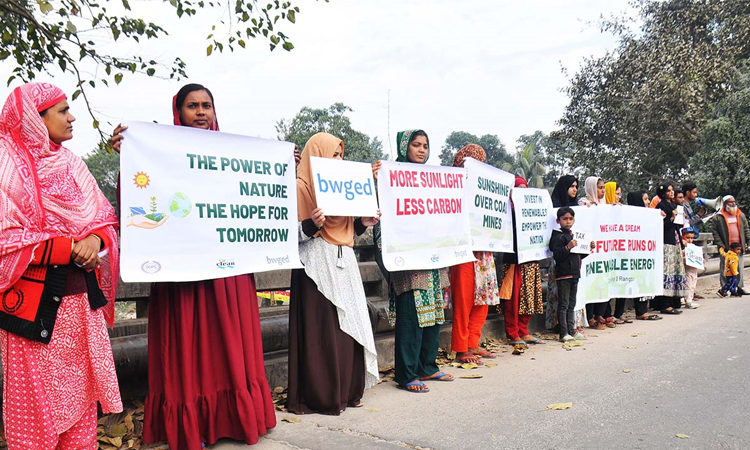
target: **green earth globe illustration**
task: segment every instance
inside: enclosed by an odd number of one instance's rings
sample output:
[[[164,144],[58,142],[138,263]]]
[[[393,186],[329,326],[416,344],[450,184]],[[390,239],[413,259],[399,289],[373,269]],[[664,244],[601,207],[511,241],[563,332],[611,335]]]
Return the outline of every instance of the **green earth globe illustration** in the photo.
[[[170,214],[178,218],[183,218],[189,215],[192,208],[192,204],[189,198],[183,193],[177,192],[170,198],[169,202],[169,206]]]

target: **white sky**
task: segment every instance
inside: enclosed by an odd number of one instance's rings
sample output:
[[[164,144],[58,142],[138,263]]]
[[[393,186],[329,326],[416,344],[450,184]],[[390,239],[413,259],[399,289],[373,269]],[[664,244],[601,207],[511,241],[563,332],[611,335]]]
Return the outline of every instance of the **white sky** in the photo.
[[[505,1],[338,0],[324,1],[294,0],[301,10],[295,23],[281,26],[296,47],[291,53],[279,48],[270,53],[267,41],[248,41],[247,48],[206,57],[207,36],[226,11],[215,10],[201,11],[198,18],[177,19],[167,2],[131,1],[134,15],[159,23],[171,33],[168,38],[137,45],[108,44],[105,48],[124,56],[130,51],[140,52],[145,58],[169,62],[179,55],[188,65],[189,80],[178,82],[127,74],[120,86],[90,90],[94,108],[101,113],[103,127],[109,130],[122,118],[171,124],[171,98],[185,82],[202,83],[212,90],[222,131],[276,139],[275,122],[282,118],[291,118],[304,106],[324,108],[341,101],[355,110],[350,115],[354,128],[383,140],[386,153],[393,145],[397,131],[409,128],[423,128],[430,136],[433,147],[430,162],[439,163],[439,150],[450,131],[467,131],[477,135],[496,134],[511,151],[520,135],[554,130],[568,99],[560,90],[567,84],[561,66],[575,73],[584,56],[599,56],[616,45],[613,37],[601,34],[593,24],[601,15],[619,14],[629,9],[627,0]],[[79,119],[68,147],[81,156],[95,148],[98,136],[80,98],[71,107]],[[53,81],[71,95],[74,89],[73,78],[55,71]],[[6,62],[0,65],[7,74],[14,66]],[[388,94],[390,89],[390,135],[388,123]],[[3,99],[10,91],[3,88]],[[51,81],[46,74],[40,80]]]

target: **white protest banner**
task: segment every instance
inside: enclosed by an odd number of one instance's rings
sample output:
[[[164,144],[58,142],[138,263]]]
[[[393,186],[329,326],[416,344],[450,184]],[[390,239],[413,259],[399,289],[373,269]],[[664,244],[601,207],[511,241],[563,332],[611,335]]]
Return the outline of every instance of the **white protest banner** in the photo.
[[[663,294],[663,222],[658,209],[616,205],[599,205],[590,207],[582,206],[572,207],[576,214],[573,229],[595,230],[595,245],[591,254],[582,261],[582,271],[579,283],[577,300],[581,305],[596,302],[606,301],[613,298],[634,298],[659,295]]]
[[[376,217],[378,206],[372,174],[372,166],[366,163],[347,161],[329,158],[311,157],[310,160],[317,206],[328,216],[369,217]]]
[[[383,161],[378,174],[378,194],[381,208],[382,254],[384,265],[390,271],[435,269],[475,260],[471,250],[469,222],[463,199],[465,176],[464,169],[460,168]]]
[[[183,127],[137,122],[122,122],[130,128],[124,134],[121,156],[121,275],[126,282],[189,281],[221,278],[246,273],[301,267],[298,254],[298,223],[293,144]]]
[[[571,253],[584,254],[590,254],[591,250],[590,245],[594,239],[594,235],[592,232],[588,232],[573,230],[571,230],[573,235],[573,239],[577,241],[577,245],[570,250]]]
[[[691,243],[686,246],[684,250],[685,254],[685,265],[696,268],[700,270],[705,270],[705,264],[703,251],[702,247],[697,246]]]
[[[510,206],[510,192],[514,182],[514,175],[478,161],[471,158],[466,158],[464,164],[467,173],[464,199],[469,215],[473,250],[513,253],[513,229],[512,212]]]
[[[549,249],[549,244],[554,221],[553,207],[549,193],[546,189],[526,188],[514,188],[511,193],[515,215],[515,224],[518,262],[521,263],[540,260],[551,257],[552,253]]]

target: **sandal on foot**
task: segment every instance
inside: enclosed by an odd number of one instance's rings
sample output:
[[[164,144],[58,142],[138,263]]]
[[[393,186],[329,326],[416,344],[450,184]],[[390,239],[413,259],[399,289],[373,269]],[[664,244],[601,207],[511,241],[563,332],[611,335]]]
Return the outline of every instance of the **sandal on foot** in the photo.
[[[649,314],[651,315],[641,316],[636,316],[636,319],[639,320],[651,320],[649,321],[657,320],[661,320],[662,318],[663,317],[653,314]]]
[[[473,355],[470,354],[456,359],[462,363],[464,363],[482,365],[484,364],[477,356]]]
[[[421,381],[415,381],[417,380],[402,385],[397,385],[397,388],[412,393],[425,393],[429,392],[429,388],[425,386],[425,384]],[[413,386],[418,386],[423,388],[421,389],[409,389]]]
[[[542,340],[538,338],[534,337],[530,340],[525,340],[523,341],[527,344],[537,345],[546,344],[543,340]]]
[[[661,314],[670,315],[677,315],[682,314],[682,312],[675,309],[666,309],[660,311]]]
[[[477,349],[477,351],[472,351],[471,349],[469,350],[473,355],[478,356],[484,358],[493,359],[497,357],[497,355],[496,354],[491,352],[484,349]]]
[[[443,372],[438,372],[429,377],[420,377],[421,382],[422,381],[437,381],[450,382],[455,381],[455,378],[450,374]]]
[[[521,345],[525,346],[526,344],[526,342],[522,340],[519,338],[520,339],[510,340],[509,340],[508,344],[512,346]]]

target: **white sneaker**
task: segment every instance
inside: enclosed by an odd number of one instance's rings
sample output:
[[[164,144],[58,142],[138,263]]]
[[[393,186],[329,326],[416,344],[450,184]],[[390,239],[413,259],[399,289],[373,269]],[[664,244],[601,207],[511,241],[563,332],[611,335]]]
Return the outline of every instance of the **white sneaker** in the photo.
[[[580,332],[576,332],[574,336],[573,337],[576,341],[585,340],[587,340],[587,338],[584,334]]]
[[[567,334],[560,338],[561,343],[562,342],[568,342],[574,340],[574,337],[568,334]]]

